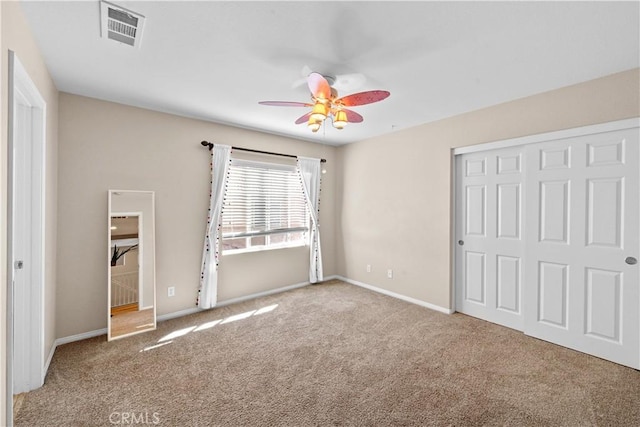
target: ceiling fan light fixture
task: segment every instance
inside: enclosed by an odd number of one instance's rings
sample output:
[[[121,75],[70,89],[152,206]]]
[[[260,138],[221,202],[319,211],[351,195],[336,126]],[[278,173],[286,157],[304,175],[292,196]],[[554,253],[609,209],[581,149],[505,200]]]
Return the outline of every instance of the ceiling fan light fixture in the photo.
[[[313,107],[312,112],[310,116],[310,120],[312,119],[316,121],[322,121],[326,118],[328,110],[326,104],[325,104],[321,102],[316,102]]]
[[[296,125],[307,123],[308,128],[314,133],[318,131],[327,118],[331,117],[333,127],[340,130],[350,123],[363,123],[363,117],[349,108],[356,106],[369,104],[381,101],[389,97],[390,92],[382,90],[373,90],[356,93],[338,98],[338,90],[331,86],[336,79],[324,76],[316,72],[311,72],[307,78],[307,82],[311,97],[311,103],[284,101],[260,101],[259,104],[275,106],[298,107],[312,107],[310,111],[295,120]]]
[[[318,131],[321,125],[322,121],[322,120],[315,119],[312,117],[310,117],[308,123],[308,128],[314,133]]]
[[[342,129],[346,126],[348,122],[346,112],[342,110],[340,110],[336,112],[333,122],[333,126],[338,129]]]

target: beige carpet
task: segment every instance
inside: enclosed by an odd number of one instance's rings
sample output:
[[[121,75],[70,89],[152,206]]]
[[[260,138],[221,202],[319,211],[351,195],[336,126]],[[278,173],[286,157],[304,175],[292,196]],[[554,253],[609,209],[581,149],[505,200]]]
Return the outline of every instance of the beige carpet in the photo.
[[[16,420],[16,426],[72,426],[142,424],[181,426],[308,426],[353,425],[362,426],[487,425],[640,426],[640,372],[525,336],[521,333],[460,314],[445,315],[338,281],[291,291],[160,323],[159,330],[108,343],[104,336],[58,347],[43,387],[27,394]],[[183,334],[160,342],[162,338],[177,331]]]

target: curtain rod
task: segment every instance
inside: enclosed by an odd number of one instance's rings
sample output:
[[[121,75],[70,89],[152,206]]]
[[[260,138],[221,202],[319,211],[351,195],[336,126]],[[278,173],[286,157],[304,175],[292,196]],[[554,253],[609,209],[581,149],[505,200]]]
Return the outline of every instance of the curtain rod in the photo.
[[[278,153],[252,149],[245,148],[232,146],[232,149],[236,150],[256,153],[263,154],[279,156],[293,158],[297,158],[297,156],[295,155]],[[201,145],[208,148],[211,151],[214,146],[214,144],[207,141],[201,141]],[[327,159],[320,159],[321,163],[325,163]]]

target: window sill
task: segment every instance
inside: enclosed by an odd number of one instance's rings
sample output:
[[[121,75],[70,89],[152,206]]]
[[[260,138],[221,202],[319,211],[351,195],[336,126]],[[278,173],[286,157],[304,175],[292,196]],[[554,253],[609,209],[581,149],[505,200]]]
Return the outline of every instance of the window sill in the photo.
[[[234,255],[238,254],[258,252],[275,250],[282,249],[302,247],[308,246],[307,242],[297,242],[293,243],[289,243],[273,245],[265,246],[259,246],[247,248],[223,250],[222,256]]]

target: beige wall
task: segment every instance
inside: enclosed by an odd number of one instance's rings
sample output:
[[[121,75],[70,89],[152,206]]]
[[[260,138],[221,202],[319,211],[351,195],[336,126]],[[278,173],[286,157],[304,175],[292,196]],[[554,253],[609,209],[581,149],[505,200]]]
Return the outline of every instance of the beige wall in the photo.
[[[445,308],[451,308],[451,217],[451,148],[640,116],[640,71],[635,69],[599,79],[476,111],[364,141],[340,147],[338,153],[337,189],[338,235],[337,272],[342,276]],[[395,270],[393,279],[386,279],[387,268]],[[366,273],[366,264],[372,264],[372,273]]]
[[[6,255],[5,251],[6,233],[7,147],[7,97],[8,81],[6,72],[8,65],[8,50],[14,51],[40,92],[47,105],[46,148],[45,166],[46,170],[45,235],[45,330],[46,357],[55,340],[56,257],[57,148],[58,100],[58,92],[48,72],[38,48],[27,25],[19,2],[1,2],[2,32],[2,101],[2,121],[0,127],[2,131],[2,147],[0,155],[2,207],[1,211],[2,233],[2,244],[0,260],[0,279],[2,283],[2,307],[5,308],[6,284]],[[3,317],[1,330],[2,338],[2,355],[6,354],[4,334],[5,329]],[[2,363],[3,380],[0,387],[3,393],[5,389],[4,363]],[[2,397],[2,413],[0,420],[4,420],[5,400]]]
[[[107,193],[109,189],[155,191],[156,205],[156,247],[157,311],[159,315],[195,308],[199,279],[210,182],[210,154],[199,142],[203,140],[243,147],[325,158],[327,172],[323,177],[321,220],[325,275],[335,274],[335,147],[309,143],[267,134],[120,105],[65,93],[60,93],[59,147],[58,274],[57,337],[65,337],[107,327],[107,290],[106,253]],[[308,248],[287,249],[223,256],[220,264],[218,300],[222,301],[308,281]],[[176,296],[169,298],[166,291],[169,286],[176,286]],[[78,247],[81,259],[76,261]]]

